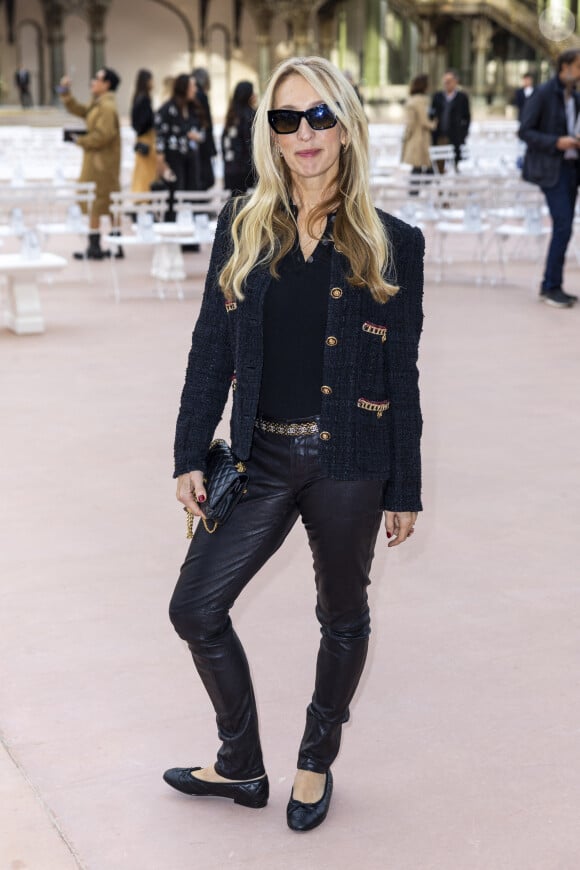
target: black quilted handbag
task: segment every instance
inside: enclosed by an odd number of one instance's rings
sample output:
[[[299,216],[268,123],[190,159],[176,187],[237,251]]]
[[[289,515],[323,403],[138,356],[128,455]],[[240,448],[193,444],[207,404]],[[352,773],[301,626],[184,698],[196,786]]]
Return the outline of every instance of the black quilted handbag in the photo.
[[[248,477],[244,463],[238,460],[225,440],[216,438],[210,445],[206,460],[206,470],[204,478],[207,500],[203,506],[205,517],[202,521],[207,532],[213,534],[219,526],[224,524],[247,489]],[[188,512],[188,538],[192,538],[193,514]]]

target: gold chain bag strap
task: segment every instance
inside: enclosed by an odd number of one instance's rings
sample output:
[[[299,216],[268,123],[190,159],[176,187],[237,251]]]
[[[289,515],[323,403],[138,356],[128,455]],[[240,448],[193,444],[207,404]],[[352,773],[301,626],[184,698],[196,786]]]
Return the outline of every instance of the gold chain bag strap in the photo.
[[[216,438],[210,445],[206,459],[206,470],[204,481],[207,496],[207,500],[202,506],[206,517],[201,519],[208,534],[213,534],[219,526],[224,524],[243,495],[247,491],[248,477],[244,463],[238,460],[225,440]],[[193,514],[187,510],[187,538],[193,538]]]

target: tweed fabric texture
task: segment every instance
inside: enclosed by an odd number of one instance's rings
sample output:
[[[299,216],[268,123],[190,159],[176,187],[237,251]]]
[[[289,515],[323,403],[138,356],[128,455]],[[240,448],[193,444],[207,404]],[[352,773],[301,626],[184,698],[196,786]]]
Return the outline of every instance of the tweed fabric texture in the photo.
[[[424,241],[422,232],[379,210],[392,250],[389,279],[399,285],[399,292],[385,303],[376,302],[367,289],[353,287],[347,282],[348,262],[345,256],[333,248],[324,357],[320,430],[321,465],[330,477],[345,480],[370,479],[385,481],[383,508],[395,511],[422,510],[420,444],[422,426],[417,369],[418,347],[423,321],[422,305]],[[230,424],[232,449],[241,460],[249,459],[260,390],[263,346],[262,319],[263,300],[271,278],[267,267],[254,268],[246,283],[243,301],[227,305],[217,278],[231,251],[230,225],[233,206],[228,202],[219,218],[200,313],[193,333],[177,424],[174,450],[175,476],[197,469],[204,471],[207,450],[223,413],[232,379],[236,382]]]

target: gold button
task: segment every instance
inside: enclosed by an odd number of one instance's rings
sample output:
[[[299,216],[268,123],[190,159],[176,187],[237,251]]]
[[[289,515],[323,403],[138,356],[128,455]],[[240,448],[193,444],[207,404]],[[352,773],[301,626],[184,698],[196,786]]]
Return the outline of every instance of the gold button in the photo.
[[[340,288],[336,287],[332,289],[330,294],[332,298],[336,299],[340,299],[343,294],[343,292]]]
[[[320,434],[320,439],[324,441],[329,441],[331,438],[331,434],[327,431],[322,431]]]
[[[325,385],[321,387],[321,390],[322,394],[327,395],[331,395],[333,391],[331,387]]]
[[[333,347],[336,346],[338,342],[336,337],[332,336],[330,336],[326,339],[326,343],[329,347]]]

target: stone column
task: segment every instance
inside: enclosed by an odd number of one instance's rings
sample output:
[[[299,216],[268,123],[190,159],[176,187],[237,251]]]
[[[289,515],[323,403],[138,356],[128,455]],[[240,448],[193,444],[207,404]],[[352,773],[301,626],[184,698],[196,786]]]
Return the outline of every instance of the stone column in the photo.
[[[347,55],[348,43],[348,29],[347,12],[344,4],[341,4],[339,9],[338,24],[338,61],[337,65],[341,69],[345,69]]]
[[[494,85],[493,104],[503,107],[508,103],[508,95],[506,85],[506,62],[508,55],[509,38],[507,33],[500,31],[494,35],[492,47],[492,53],[496,61],[496,72]]]
[[[435,84],[437,75],[436,62],[436,35],[433,30],[430,19],[421,18],[419,22],[418,61],[419,71],[429,77],[431,88]]]
[[[319,13],[318,18],[319,48],[320,54],[329,60],[331,57],[332,51],[336,44],[337,39],[336,16],[334,6],[329,12]]]
[[[96,2],[89,5],[88,12],[88,16],[90,32],[89,40],[91,47],[91,73],[93,74],[98,70],[105,66],[105,44],[106,40],[105,29],[105,21],[108,8],[108,4]]]
[[[297,56],[305,56],[311,54],[313,48],[312,44],[313,40],[310,28],[310,20],[312,8],[312,4],[299,3],[297,0],[288,18],[292,26],[294,41],[294,51]]]
[[[254,17],[257,29],[258,63],[259,89],[263,93],[271,72],[272,66],[271,24],[273,16],[273,11],[264,3],[253,1],[249,5]]]
[[[481,103],[485,102],[486,92],[486,84],[485,75],[487,58],[492,45],[493,27],[490,21],[484,17],[474,18],[471,24],[472,45],[475,55],[473,90],[473,94],[477,102]]]
[[[50,102],[56,105],[60,105],[60,101],[56,91],[60,81],[66,72],[64,55],[63,8],[59,2],[45,2],[44,7],[45,23],[49,53],[50,79]]]
[[[371,98],[378,95],[380,86],[386,84],[388,55],[385,33],[385,23],[386,5],[384,0],[366,0],[366,26],[364,52],[364,67],[363,74],[366,87]]]

